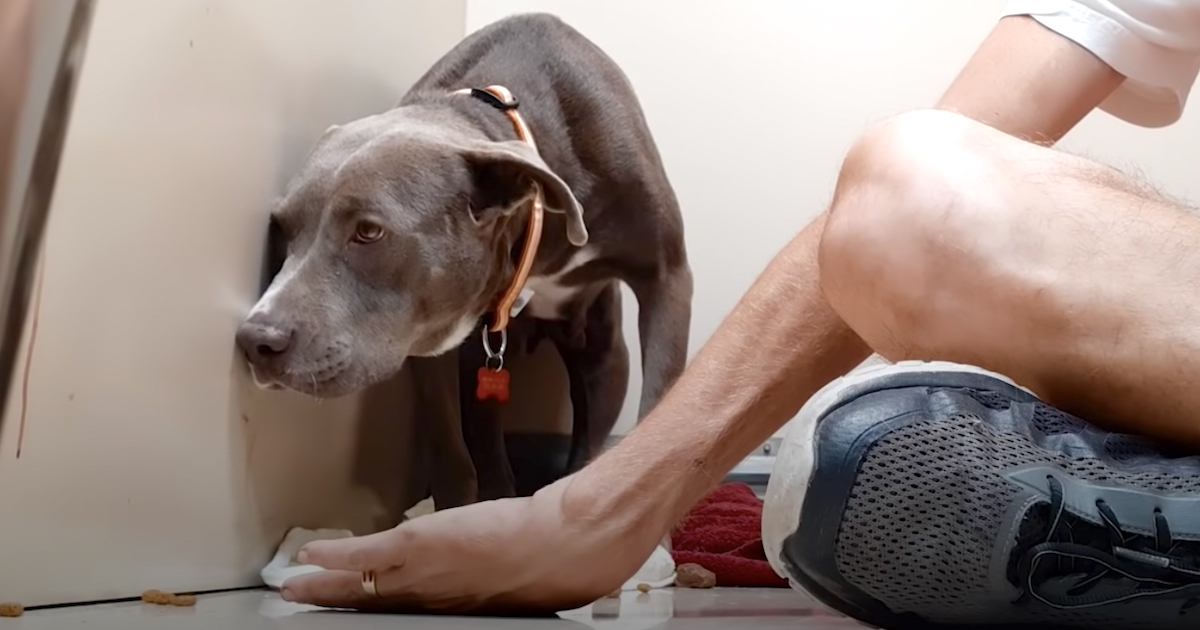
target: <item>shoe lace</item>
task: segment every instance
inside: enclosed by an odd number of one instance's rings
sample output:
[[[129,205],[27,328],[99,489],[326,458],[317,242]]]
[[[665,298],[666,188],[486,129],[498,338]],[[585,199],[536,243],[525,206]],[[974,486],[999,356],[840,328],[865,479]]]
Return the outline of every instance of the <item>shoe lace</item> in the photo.
[[[1031,597],[1051,607],[1062,610],[1091,608],[1148,597],[1197,595],[1182,602],[1180,615],[1200,605],[1200,566],[1177,553],[1179,546],[1173,537],[1167,517],[1157,507],[1154,512],[1155,529],[1153,538],[1127,535],[1113,509],[1102,499],[1096,502],[1108,540],[1094,540],[1089,544],[1078,543],[1067,520],[1063,484],[1052,476],[1047,476],[1050,495],[1050,512],[1052,519],[1045,541],[1028,549],[1019,561],[1018,574],[1022,579],[1020,602]],[[1042,588],[1049,578],[1077,578],[1070,588],[1049,590]],[[1128,587],[1094,592],[1096,585],[1114,579]]]

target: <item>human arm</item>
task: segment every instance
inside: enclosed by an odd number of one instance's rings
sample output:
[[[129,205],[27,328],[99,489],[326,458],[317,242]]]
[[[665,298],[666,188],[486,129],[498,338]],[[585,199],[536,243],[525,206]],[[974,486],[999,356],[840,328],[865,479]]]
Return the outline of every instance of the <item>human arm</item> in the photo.
[[[1114,91],[1125,78],[1085,48],[1044,27],[1030,16],[1008,16],[999,21],[937,103],[936,107],[962,114],[1012,135],[1043,144],[1055,143]]]
[[[1128,122],[1147,127],[1162,127],[1178,120],[1200,68],[1200,3],[1188,0],[1010,0],[1001,19],[939,101],[938,108],[955,111],[1022,138],[1047,145],[1056,142],[1097,106]]]

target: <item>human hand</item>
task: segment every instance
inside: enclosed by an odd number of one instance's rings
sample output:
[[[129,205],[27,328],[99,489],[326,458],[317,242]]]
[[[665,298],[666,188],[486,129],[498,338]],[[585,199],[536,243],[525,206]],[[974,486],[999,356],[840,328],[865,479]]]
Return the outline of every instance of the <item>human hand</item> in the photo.
[[[656,546],[669,525],[651,515],[630,513],[631,507],[615,511],[589,491],[571,487],[578,477],[570,476],[542,489],[532,497],[490,501],[447,510],[409,520],[390,530],[363,537],[313,542],[302,549],[299,561],[327,569],[287,580],[281,590],[285,600],[322,606],[381,612],[446,612],[492,614],[550,614],[583,606],[615,590],[630,576],[634,574]],[[361,581],[365,571],[375,571],[377,596],[368,596]]]

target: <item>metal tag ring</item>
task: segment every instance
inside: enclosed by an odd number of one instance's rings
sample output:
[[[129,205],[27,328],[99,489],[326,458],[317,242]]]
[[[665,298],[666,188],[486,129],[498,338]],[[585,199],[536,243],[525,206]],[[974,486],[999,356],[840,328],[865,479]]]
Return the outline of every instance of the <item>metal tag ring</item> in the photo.
[[[488,359],[503,358],[507,348],[508,338],[506,329],[500,331],[501,341],[499,351],[493,351],[490,342],[489,328],[485,325],[482,329],[481,335],[483,347]]]

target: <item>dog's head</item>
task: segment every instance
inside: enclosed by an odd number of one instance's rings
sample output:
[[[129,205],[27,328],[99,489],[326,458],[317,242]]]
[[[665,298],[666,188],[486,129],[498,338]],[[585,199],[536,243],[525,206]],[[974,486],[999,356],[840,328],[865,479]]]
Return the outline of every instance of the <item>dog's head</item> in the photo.
[[[327,130],[271,215],[283,265],[236,335],[259,385],[283,387],[321,397],[336,397],[357,391],[397,373],[407,356],[432,356],[457,347],[471,333],[512,274],[511,247],[519,232],[512,216],[530,201],[536,184],[541,189],[547,211],[565,213],[570,241],[580,246],[588,239],[579,204],[566,184],[552,172],[532,147],[520,141],[490,142],[451,117],[407,107]]]

